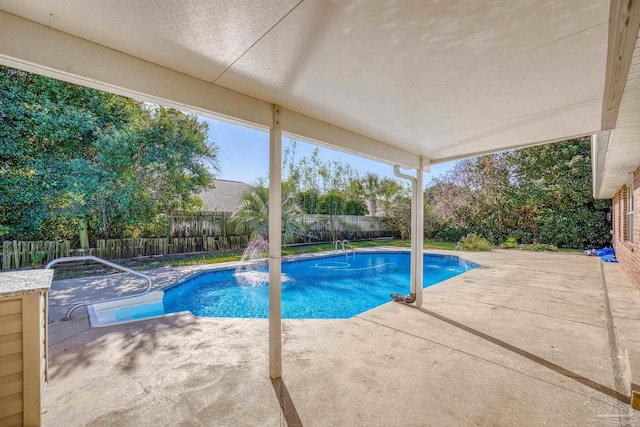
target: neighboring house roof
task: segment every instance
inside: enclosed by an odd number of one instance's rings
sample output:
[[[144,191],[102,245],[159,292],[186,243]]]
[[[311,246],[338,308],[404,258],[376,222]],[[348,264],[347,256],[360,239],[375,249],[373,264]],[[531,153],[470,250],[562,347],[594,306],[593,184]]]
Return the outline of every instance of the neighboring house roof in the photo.
[[[202,199],[204,205],[202,209],[206,211],[231,212],[235,212],[239,210],[243,203],[242,197],[245,192],[249,191],[254,188],[246,183],[238,181],[218,180],[213,181],[214,188],[208,189],[197,195]]]

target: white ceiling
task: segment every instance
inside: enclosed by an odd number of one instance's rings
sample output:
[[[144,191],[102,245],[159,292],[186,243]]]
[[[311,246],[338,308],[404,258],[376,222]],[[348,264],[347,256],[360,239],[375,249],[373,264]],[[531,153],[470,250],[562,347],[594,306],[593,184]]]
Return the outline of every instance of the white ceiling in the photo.
[[[484,153],[587,134],[600,130],[606,65],[609,10],[609,0],[405,0],[401,1],[355,0],[227,0],[0,0],[0,9],[57,30],[234,91],[262,100],[340,127],[437,162]]]

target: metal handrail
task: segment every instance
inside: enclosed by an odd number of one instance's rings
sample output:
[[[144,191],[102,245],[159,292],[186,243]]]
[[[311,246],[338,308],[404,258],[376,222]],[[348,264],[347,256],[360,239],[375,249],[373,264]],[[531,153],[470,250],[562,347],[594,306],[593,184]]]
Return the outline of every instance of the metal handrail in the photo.
[[[149,276],[131,269],[97,257],[88,255],[89,256],[80,256],[66,257],[55,259],[48,263],[45,267],[46,269],[50,269],[59,264],[80,261],[93,261],[136,276],[145,279],[147,282],[147,288],[142,293],[118,297],[109,299],[78,304],[70,308],[62,320],[71,320],[71,314],[77,309],[81,307],[85,307],[91,304],[116,301],[142,296],[148,293],[152,287],[152,282]]]
[[[344,239],[343,240],[337,239],[335,242],[334,251],[338,252],[338,243],[340,243],[342,248],[343,252],[348,255],[348,252],[345,246],[345,242],[347,244],[351,250],[352,254],[356,255],[355,254],[355,250],[351,244],[348,240]]]
[[[352,254],[356,255],[355,254],[355,250],[351,244],[350,241],[345,239],[344,241],[343,239],[343,248],[346,253],[348,253],[345,246],[344,245],[345,243],[348,244],[348,245],[351,250]]]

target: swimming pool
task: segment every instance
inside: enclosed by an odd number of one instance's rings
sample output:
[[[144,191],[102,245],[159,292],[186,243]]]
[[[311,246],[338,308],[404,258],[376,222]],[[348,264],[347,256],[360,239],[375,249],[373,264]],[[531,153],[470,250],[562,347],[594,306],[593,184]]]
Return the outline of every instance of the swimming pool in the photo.
[[[360,252],[284,262],[282,266],[282,318],[348,318],[390,301],[390,292],[409,294],[410,252]],[[162,292],[154,292],[143,297],[137,302],[124,300],[119,302],[127,306],[101,306],[97,304],[89,308],[92,325],[98,326],[187,311],[197,316],[216,317],[268,318],[268,275],[266,265],[258,265],[251,268],[211,270],[197,274],[177,283],[164,288]],[[480,265],[456,257],[424,254],[424,288],[475,268]]]

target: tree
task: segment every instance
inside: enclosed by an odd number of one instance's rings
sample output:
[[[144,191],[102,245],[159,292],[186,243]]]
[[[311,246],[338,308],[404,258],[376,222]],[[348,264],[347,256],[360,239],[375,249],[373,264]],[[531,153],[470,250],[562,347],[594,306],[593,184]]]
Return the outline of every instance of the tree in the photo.
[[[345,215],[357,215],[361,216],[367,214],[367,208],[363,201],[356,199],[350,198],[346,198],[345,202],[344,202],[342,214]]]
[[[369,210],[369,214],[375,216],[377,212],[378,208],[378,202],[380,191],[380,179],[378,175],[369,171],[361,180],[361,184],[362,194],[368,205]]]
[[[191,207],[196,202],[193,194],[211,183],[216,157],[215,147],[207,141],[207,124],[198,122],[195,116],[24,72],[0,67],[0,90],[3,95],[0,108],[0,223],[10,228],[10,237],[23,239],[46,238],[69,238],[87,223],[93,236],[112,237],[135,236],[171,209]]]
[[[388,202],[402,192],[403,187],[398,181],[388,178],[382,178],[377,174],[372,172],[368,172],[361,178],[359,186],[360,192],[368,206],[370,215],[374,216],[378,214],[379,207],[380,203]]]
[[[310,214],[320,213],[335,215],[365,215],[368,207],[362,202],[362,186],[358,171],[346,162],[322,160],[320,148],[315,148],[310,155],[298,159],[295,154],[299,143],[293,140],[291,145],[283,150],[283,187],[298,194],[297,201],[304,212]],[[377,198],[391,197],[400,186],[396,181],[386,179],[382,180],[374,174],[384,187],[382,193]]]
[[[397,230],[400,234],[400,239],[406,239],[410,238],[411,232],[411,196],[404,194],[398,194],[391,200],[385,208],[385,214],[383,221],[386,230]]]
[[[347,163],[337,160],[325,160],[321,159],[321,149],[317,147],[313,149],[311,155],[297,159],[296,154],[298,142],[292,140],[291,145],[283,150],[283,183],[295,192],[301,192],[314,190],[321,194],[334,190],[344,193],[348,191],[352,181],[358,178],[358,171]]]
[[[322,214],[333,215],[339,215],[343,214],[345,206],[345,199],[339,192],[335,191],[330,191],[320,196],[319,201],[319,208],[318,213]]]
[[[259,235],[267,238],[269,234],[269,189],[264,181],[259,181],[255,187],[243,195],[243,204],[239,211],[234,214],[232,218],[237,224],[252,230],[252,237]],[[295,194],[285,187],[282,192],[282,212],[281,221],[285,242],[293,241],[296,234],[305,232],[303,227],[295,218],[302,213],[296,202]]]
[[[310,189],[302,191],[297,194],[297,198],[298,204],[303,212],[309,214],[315,214],[319,212],[320,205],[319,204],[319,199],[320,195],[316,189]],[[289,191],[294,191],[290,189]]]
[[[558,143],[534,147],[509,153],[508,158],[513,167],[518,197],[518,204],[532,214],[531,220],[536,227],[536,239],[543,243],[549,243],[562,247],[583,248],[590,247],[601,247],[610,243],[609,225],[606,219],[606,215],[610,207],[610,202],[606,200],[594,200],[592,196],[590,144],[588,138],[580,138]]]
[[[606,201],[594,200],[591,194],[591,175],[589,141],[582,138],[562,142],[459,161],[449,173],[432,181],[425,191],[425,215],[432,223],[424,228],[441,239],[457,241],[462,236],[473,231],[497,244],[509,237],[515,237],[521,243],[543,243],[572,248],[600,247],[608,243],[609,237],[606,213],[610,204]]]

